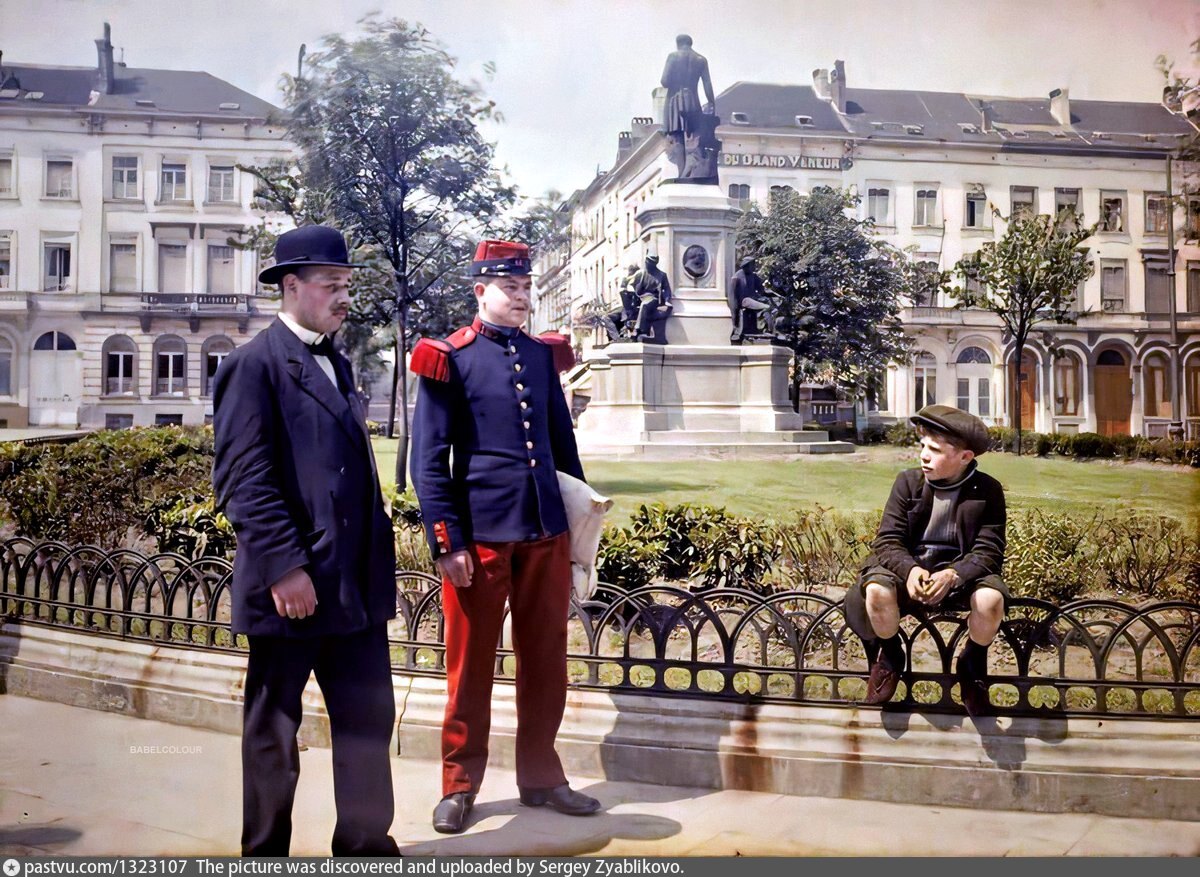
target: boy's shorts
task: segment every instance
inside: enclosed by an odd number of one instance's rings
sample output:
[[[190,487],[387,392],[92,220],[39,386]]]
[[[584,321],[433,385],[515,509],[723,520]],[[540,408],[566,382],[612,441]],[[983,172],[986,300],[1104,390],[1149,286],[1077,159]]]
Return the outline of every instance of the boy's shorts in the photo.
[[[1011,595],[1001,575],[988,575],[956,586],[934,607],[915,601],[909,596],[905,583],[893,572],[881,566],[872,566],[861,572],[855,585],[847,591],[844,601],[845,618],[852,630],[865,640],[872,640],[876,638],[866,610],[865,589],[867,584],[873,582],[892,589],[896,594],[901,617],[908,615],[924,615],[932,611],[970,611],[970,596],[979,588],[991,588],[1000,592],[1004,598],[1006,608]]]

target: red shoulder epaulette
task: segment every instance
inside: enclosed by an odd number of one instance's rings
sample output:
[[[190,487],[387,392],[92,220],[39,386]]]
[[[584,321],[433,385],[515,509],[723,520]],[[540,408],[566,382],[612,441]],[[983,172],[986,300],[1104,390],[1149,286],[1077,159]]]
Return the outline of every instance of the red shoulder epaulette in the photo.
[[[421,338],[413,348],[410,363],[410,369],[414,374],[441,382],[447,382],[450,376],[449,361],[450,346],[445,342],[427,338]]]
[[[552,353],[554,366],[557,372],[566,372],[576,365],[575,352],[571,346],[569,338],[557,332],[547,332],[534,337],[534,339],[550,347]]]
[[[414,374],[442,382],[449,381],[450,376],[449,363],[449,355],[452,349],[460,349],[471,343],[476,337],[474,330],[469,327],[465,327],[455,332],[444,341],[426,338],[421,338],[413,348],[409,368]]]

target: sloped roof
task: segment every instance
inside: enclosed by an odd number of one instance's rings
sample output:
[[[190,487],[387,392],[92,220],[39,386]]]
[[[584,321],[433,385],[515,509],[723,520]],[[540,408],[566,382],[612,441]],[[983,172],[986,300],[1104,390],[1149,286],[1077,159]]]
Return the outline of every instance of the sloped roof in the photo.
[[[1051,114],[1049,98],[1020,98],[977,96],[963,93],[847,88],[845,115],[838,114],[830,103],[820,98],[812,86],[738,82],[717,96],[717,111],[725,127],[733,127],[733,113],[744,114],[745,121],[736,124],[752,128],[779,128],[793,131],[853,136],[857,139],[878,139],[988,144],[1003,148],[1039,149],[1137,147],[1158,151],[1174,144],[1177,137],[1195,132],[1187,122],[1158,104],[1149,103],[1070,100],[1071,125],[1061,126]],[[981,103],[990,104],[995,130],[988,132],[979,130],[982,120]],[[795,118],[799,115],[811,117],[811,124],[801,127]],[[1109,136],[1097,139],[1096,131]]]
[[[255,118],[280,117],[281,111],[272,104],[206,72],[132,68],[115,65],[112,93],[92,96],[97,87],[98,75],[95,67],[63,67],[4,63],[3,67],[4,87],[9,90],[20,88],[16,96],[0,99],[0,106],[19,104],[108,111],[154,111],[195,115],[224,115]],[[223,104],[238,104],[238,109],[220,109]],[[40,92],[43,96],[35,101],[26,97]],[[150,101],[139,106],[138,101]]]

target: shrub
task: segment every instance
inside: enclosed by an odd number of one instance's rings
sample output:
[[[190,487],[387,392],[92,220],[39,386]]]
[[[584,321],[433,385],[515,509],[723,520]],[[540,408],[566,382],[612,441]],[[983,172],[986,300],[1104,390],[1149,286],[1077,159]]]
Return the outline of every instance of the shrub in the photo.
[[[1057,603],[1069,602],[1098,582],[1098,547],[1090,537],[1095,532],[1096,518],[1081,520],[1035,510],[1027,513],[1010,514],[1008,522],[1006,555],[1003,576],[1014,596],[1037,598]]]
[[[700,546],[701,562],[698,576],[704,588],[725,587],[745,587],[757,590],[763,588],[763,579],[774,564],[779,552],[779,546],[774,537],[774,527],[768,523],[745,519],[728,520],[726,525],[709,531]]]
[[[631,590],[650,584],[659,574],[662,560],[665,550],[665,542],[653,539],[647,540],[643,536],[634,534],[629,528],[617,528],[610,525],[604,528],[597,556],[597,573],[599,580],[624,587]]]
[[[1194,575],[1200,560],[1200,547],[1195,533],[1189,533],[1182,522],[1169,517],[1141,514],[1107,518],[1099,528],[1096,537],[1100,546],[1100,566],[1107,585],[1123,595],[1134,594],[1149,598],[1195,598]]]
[[[210,494],[206,497],[198,496],[175,500],[165,499],[153,504],[144,522],[145,532],[156,540],[158,552],[176,553],[189,558],[212,556],[232,559],[237,542],[232,524],[224,514],[215,510],[215,498]]]
[[[919,441],[919,436],[916,430],[906,421],[900,421],[886,428],[885,434],[887,441],[892,444],[905,447],[917,444]]]
[[[817,506],[812,510],[798,511],[792,519],[778,524],[775,529],[775,538],[779,546],[779,556],[772,581],[781,588],[820,592],[829,587],[848,587],[853,584],[878,529],[880,515],[855,515],[841,513]]]
[[[209,495],[213,436],[210,428],[157,427],[97,432],[69,444],[48,444],[31,447],[4,448],[4,488],[2,500],[20,535],[114,548],[143,533],[144,524],[152,509],[169,500],[172,505],[182,497],[193,500]]]
[[[660,575],[669,580],[689,580],[701,570],[710,545],[720,532],[734,526],[734,520],[724,508],[687,503],[669,507],[662,503],[642,504],[632,517],[629,527],[630,535],[645,542],[662,542],[663,550],[659,571]]]

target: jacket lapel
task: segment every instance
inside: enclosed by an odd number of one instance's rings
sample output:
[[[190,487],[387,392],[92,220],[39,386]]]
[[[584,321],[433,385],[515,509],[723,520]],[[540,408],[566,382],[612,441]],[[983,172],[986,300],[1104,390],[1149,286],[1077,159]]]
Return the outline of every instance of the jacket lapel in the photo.
[[[916,500],[908,515],[909,519],[909,533],[911,538],[918,541],[923,536],[931,515],[933,503],[933,490],[928,484],[923,475],[920,479]]]
[[[303,390],[329,412],[351,438],[362,439],[362,430],[350,424],[352,416],[348,401],[322,370],[307,347],[288,327],[277,320],[273,326],[276,330],[275,337],[282,342],[287,360],[287,370]]]

